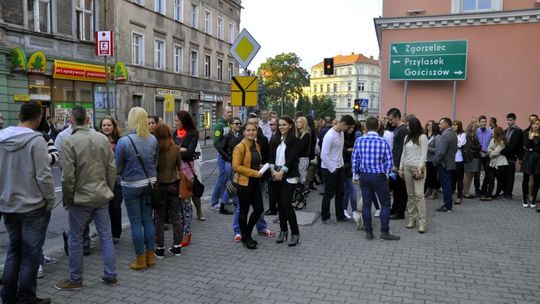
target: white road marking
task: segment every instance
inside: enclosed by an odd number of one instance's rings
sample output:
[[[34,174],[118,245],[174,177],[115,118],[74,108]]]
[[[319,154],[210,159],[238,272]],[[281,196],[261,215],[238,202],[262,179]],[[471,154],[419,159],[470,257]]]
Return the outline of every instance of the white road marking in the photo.
[[[201,162],[201,164],[204,164],[217,162],[217,157],[216,159],[212,159]]]

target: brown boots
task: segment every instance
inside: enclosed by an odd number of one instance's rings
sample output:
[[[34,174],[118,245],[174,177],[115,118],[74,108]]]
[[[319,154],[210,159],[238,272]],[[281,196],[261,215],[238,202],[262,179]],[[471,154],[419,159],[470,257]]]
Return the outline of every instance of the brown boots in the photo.
[[[147,262],[147,257],[144,253],[143,255],[139,255],[137,256],[135,261],[129,264],[129,267],[134,270],[144,270],[148,267]]]
[[[148,267],[153,268],[155,265],[155,255],[154,251],[147,251],[146,254],[146,262]]]

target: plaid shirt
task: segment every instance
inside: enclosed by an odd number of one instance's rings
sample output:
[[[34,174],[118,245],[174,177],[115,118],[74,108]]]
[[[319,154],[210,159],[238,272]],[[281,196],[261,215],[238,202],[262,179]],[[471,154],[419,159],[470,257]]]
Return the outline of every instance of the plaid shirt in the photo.
[[[393,162],[392,151],[387,141],[383,138],[379,136],[376,132],[370,131],[367,135],[356,139],[352,154],[352,167],[353,179],[358,180],[361,173],[372,173],[379,174],[377,173],[388,174],[392,170]]]

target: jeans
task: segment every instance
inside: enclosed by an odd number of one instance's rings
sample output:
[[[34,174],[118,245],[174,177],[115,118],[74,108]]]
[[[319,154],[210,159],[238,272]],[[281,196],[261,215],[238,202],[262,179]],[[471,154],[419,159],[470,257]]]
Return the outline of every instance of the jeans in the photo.
[[[258,179],[250,178],[248,186],[238,186],[238,192],[240,209],[239,214],[239,222],[241,234],[243,240],[250,240],[252,231],[257,222],[260,218],[263,212],[263,208],[262,195]],[[248,221],[248,216],[250,205],[253,209]]]
[[[451,210],[453,205],[453,200],[451,188],[451,171],[447,170],[441,165],[437,165],[437,170],[442,188],[443,192],[444,205],[447,209]]]
[[[70,280],[77,283],[82,282],[83,268],[83,259],[82,240],[84,230],[93,219],[101,244],[104,267],[104,276],[110,278],[116,277],[116,268],[115,251],[112,240],[111,225],[108,209],[108,205],[98,208],[87,207],[74,205],[70,205],[68,209],[69,233],[69,264]]]
[[[116,183],[114,189],[114,197],[109,203],[109,212],[111,224],[111,230],[113,238],[120,238],[122,231],[122,212],[121,205],[123,200],[122,193],[122,188],[119,183]]]
[[[232,164],[229,162],[225,162],[225,171],[227,178],[227,182],[233,178],[233,173]],[[224,189],[223,191],[222,202],[224,203],[228,203],[229,201],[229,192]],[[231,198],[236,205],[238,199],[237,196]]]
[[[44,207],[25,213],[3,213],[4,220],[4,224],[8,233],[9,242],[2,280],[3,288],[1,292],[1,296],[3,303],[34,303],[36,297],[37,275],[39,265],[41,260],[42,250],[50,217],[51,212]]]
[[[155,210],[156,232],[156,241],[157,247],[164,248],[164,228],[166,211],[170,213],[170,218],[173,228],[173,245],[180,245],[183,237],[182,221],[180,215],[181,201],[178,194],[179,192],[179,181],[171,183],[160,183],[159,186],[163,201],[166,205],[161,208]]]
[[[332,174],[328,169],[322,168],[322,172],[324,183],[325,188],[323,197],[322,201],[321,212],[321,219],[324,221],[330,219],[330,203],[331,199],[335,196],[335,210],[337,220],[342,220],[345,218],[343,210],[343,199],[345,179],[345,174],[343,168],[339,168],[335,170]]]
[[[223,159],[221,155],[218,154],[217,162],[218,168],[218,178],[215,185],[213,193],[211,198],[211,202],[212,206],[215,206],[219,204],[219,198],[222,197],[223,193],[225,190],[225,184],[226,184],[228,180],[228,176],[226,168],[226,164],[227,162]]]
[[[140,255],[145,254],[145,251],[155,251],[155,228],[152,216],[152,209],[148,202],[148,188],[146,187],[122,187],[123,195],[131,227],[132,240],[136,255]]]
[[[360,176],[360,184],[363,200],[362,214],[365,231],[368,233],[373,233],[371,213],[371,204],[378,196],[381,206],[380,218],[381,224],[381,232],[385,233],[389,232],[390,210],[390,195],[388,181],[385,174],[362,173]]]
[[[457,198],[462,199],[463,197],[463,190],[464,184],[463,186],[464,176],[464,162],[456,162],[456,170],[453,171],[451,176],[452,180],[452,184],[451,188],[453,193],[456,189],[457,191]]]
[[[357,210],[357,188],[352,182],[352,178],[346,177],[345,182],[343,205],[344,210],[348,209],[349,202],[350,200],[350,205],[353,212]]]
[[[237,198],[236,198],[235,203],[235,209],[233,222],[232,226],[234,234],[241,234],[240,226],[239,223],[240,205]],[[258,232],[262,232],[266,230],[268,226],[267,222],[265,221],[264,214],[261,214],[260,218],[259,219],[256,223],[256,228]]]

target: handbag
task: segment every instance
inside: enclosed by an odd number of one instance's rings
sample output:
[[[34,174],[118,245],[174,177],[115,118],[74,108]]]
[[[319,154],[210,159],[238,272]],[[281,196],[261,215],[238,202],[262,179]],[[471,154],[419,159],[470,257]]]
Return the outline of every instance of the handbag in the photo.
[[[191,170],[193,174],[192,191],[193,196],[194,196],[197,198],[201,198],[204,192],[205,187],[204,186],[199,179],[190,163],[188,163]]]
[[[237,191],[237,184],[232,181],[234,180],[231,180],[227,181],[226,185],[225,185],[230,197],[234,197],[237,196],[238,192]],[[244,154],[242,162],[242,164],[245,159],[245,156],[247,149],[244,143],[241,144],[244,146]]]
[[[179,172],[180,177],[179,188],[179,196],[182,200],[186,200],[190,198],[193,194],[193,184],[185,175],[180,169]]]
[[[160,209],[163,207],[163,203],[160,190],[159,189],[157,182],[152,182],[147,172],[141,157],[133,141],[130,136],[127,136],[131,143],[134,149],[138,159],[142,167],[145,174],[149,181],[148,190],[148,199],[147,203],[154,209]]]

